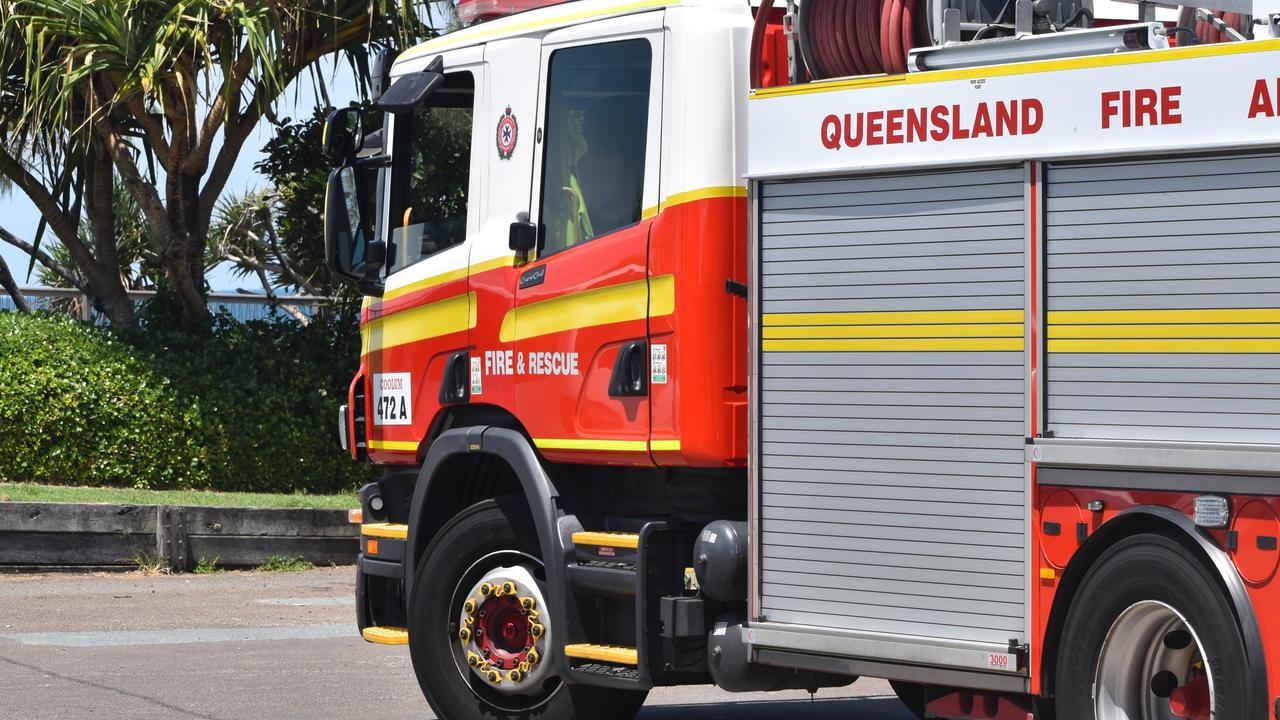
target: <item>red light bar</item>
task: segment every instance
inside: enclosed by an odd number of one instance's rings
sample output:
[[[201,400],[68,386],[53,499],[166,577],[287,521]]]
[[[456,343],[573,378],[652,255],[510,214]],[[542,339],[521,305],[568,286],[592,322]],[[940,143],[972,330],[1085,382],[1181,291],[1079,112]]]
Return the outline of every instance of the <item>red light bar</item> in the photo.
[[[561,4],[567,0],[458,0],[457,5],[458,14],[461,21],[468,25],[498,18],[538,8]]]

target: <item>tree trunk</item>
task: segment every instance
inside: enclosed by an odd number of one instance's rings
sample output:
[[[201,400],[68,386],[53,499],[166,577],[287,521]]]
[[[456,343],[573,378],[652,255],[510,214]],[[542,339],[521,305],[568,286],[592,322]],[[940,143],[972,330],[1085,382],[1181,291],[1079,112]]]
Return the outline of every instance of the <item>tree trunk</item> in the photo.
[[[123,286],[120,282],[110,283],[106,287],[97,288],[91,279],[90,284],[94,291],[91,301],[95,301],[101,311],[112,325],[120,327],[129,327],[135,324],[136,314],[134,303]]]
[[[201,227],[198,179],[179,174],[170,181],[168,202],[169,208],[171,247],[164,255],[164,264],[167,276],[182,305],[184,324],[189,328],[197,328],[209,318],[204,280],[205,264],[204,251],[205,245],[204,236],[205,230]]]
[[[0,286],[9,294],[13,301],[17,310],[22,313],[30,313],[30,308],[12,275],[7,264],[1,256],[0,259]]]

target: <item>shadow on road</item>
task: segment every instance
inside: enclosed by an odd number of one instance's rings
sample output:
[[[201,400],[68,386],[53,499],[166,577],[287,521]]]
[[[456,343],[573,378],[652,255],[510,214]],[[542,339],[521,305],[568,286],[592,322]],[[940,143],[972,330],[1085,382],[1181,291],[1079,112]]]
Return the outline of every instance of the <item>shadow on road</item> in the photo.
[[[638,716],[637,720],[735,720],[915,720],[896,698],[843,698],[806,700],[729,702],[714,704],[687,704],[646,706]]]

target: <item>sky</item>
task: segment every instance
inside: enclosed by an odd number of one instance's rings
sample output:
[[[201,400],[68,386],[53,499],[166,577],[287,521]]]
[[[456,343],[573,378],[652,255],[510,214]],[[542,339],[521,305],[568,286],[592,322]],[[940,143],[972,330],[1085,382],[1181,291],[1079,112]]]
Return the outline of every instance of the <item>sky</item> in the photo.
[[[262,148],[272,137],[272,125],[264,118],[244,145],[224,192],[237,194],[263,187],[269,182],[252,168],[263,157]],[[21,191],[15,188],[6,195],[0,195],[0,224],[15,235],[29,242],[33,241],[40,219],[40,213]],[[280,100],[276,112],[278,117],[295,119],[310,117],[311,108],[323,103],[317,99],[311,76],[304,72]],[[358,97],[354,75],[348,64],[341,60],[335,65],[331,58],[322,60],[318,68],[327,85],[330,101],[341,106]],[[263,291],[255,277],[237,278],[224,267],[217,267],[208,274],[211,289],[216,292],[235,292],[240,287],[258,294]],[[37,271],[27,276],[29,258],[24,252],[0,241],[0,255],[8,264],[19,285],[24,287],[37,286]],[[54,242],[51,233],[46,231],[42,244]]]

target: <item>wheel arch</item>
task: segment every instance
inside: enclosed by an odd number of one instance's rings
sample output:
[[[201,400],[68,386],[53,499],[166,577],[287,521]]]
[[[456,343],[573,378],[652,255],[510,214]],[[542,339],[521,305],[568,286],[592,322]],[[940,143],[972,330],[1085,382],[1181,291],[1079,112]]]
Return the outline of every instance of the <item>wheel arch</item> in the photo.
[[[1063,575],[1050,612],[1040,666],[1041,695],[1052,695],[1062,630],[1069,610],[1085,577],[1105,552],[1123,539],[1145,532],[1163,535],[1181,544],[1218,579],[1220,588],[1232,609],[1241,632],[1249,662],[1246,672],[1252,688],[1260,689],[1250,703],[1254,709],[1248,717],[1267,717],[1268,683],[1261,633],[1254,610],[1243,581],[1229,557],[1184,514],[1168,507],[1143,505],[1126,509],[1097,529],[1075,553]]]
[[[503,495],[521,495],[530,511],[547,575],[547,588],[550,617],[573,636],[578,616],[570,595],[565,592],[567,565],[572,532],[581,529],[574,516],[560,514],[559,493],[528,438],[522,432],[509,428],[478,425],[445,430],[435,439],[426,455],[412,496],[405,556],[405,599],[409,601],[418,564],[435,535],[459,512],[476,503]],[[488,463],[504,476],[489,484],[466,482],[469,492],[450,492],[463,486],[448,474],[458,463]],[[566,633],[557,633],[557,645],[563,643]]]

